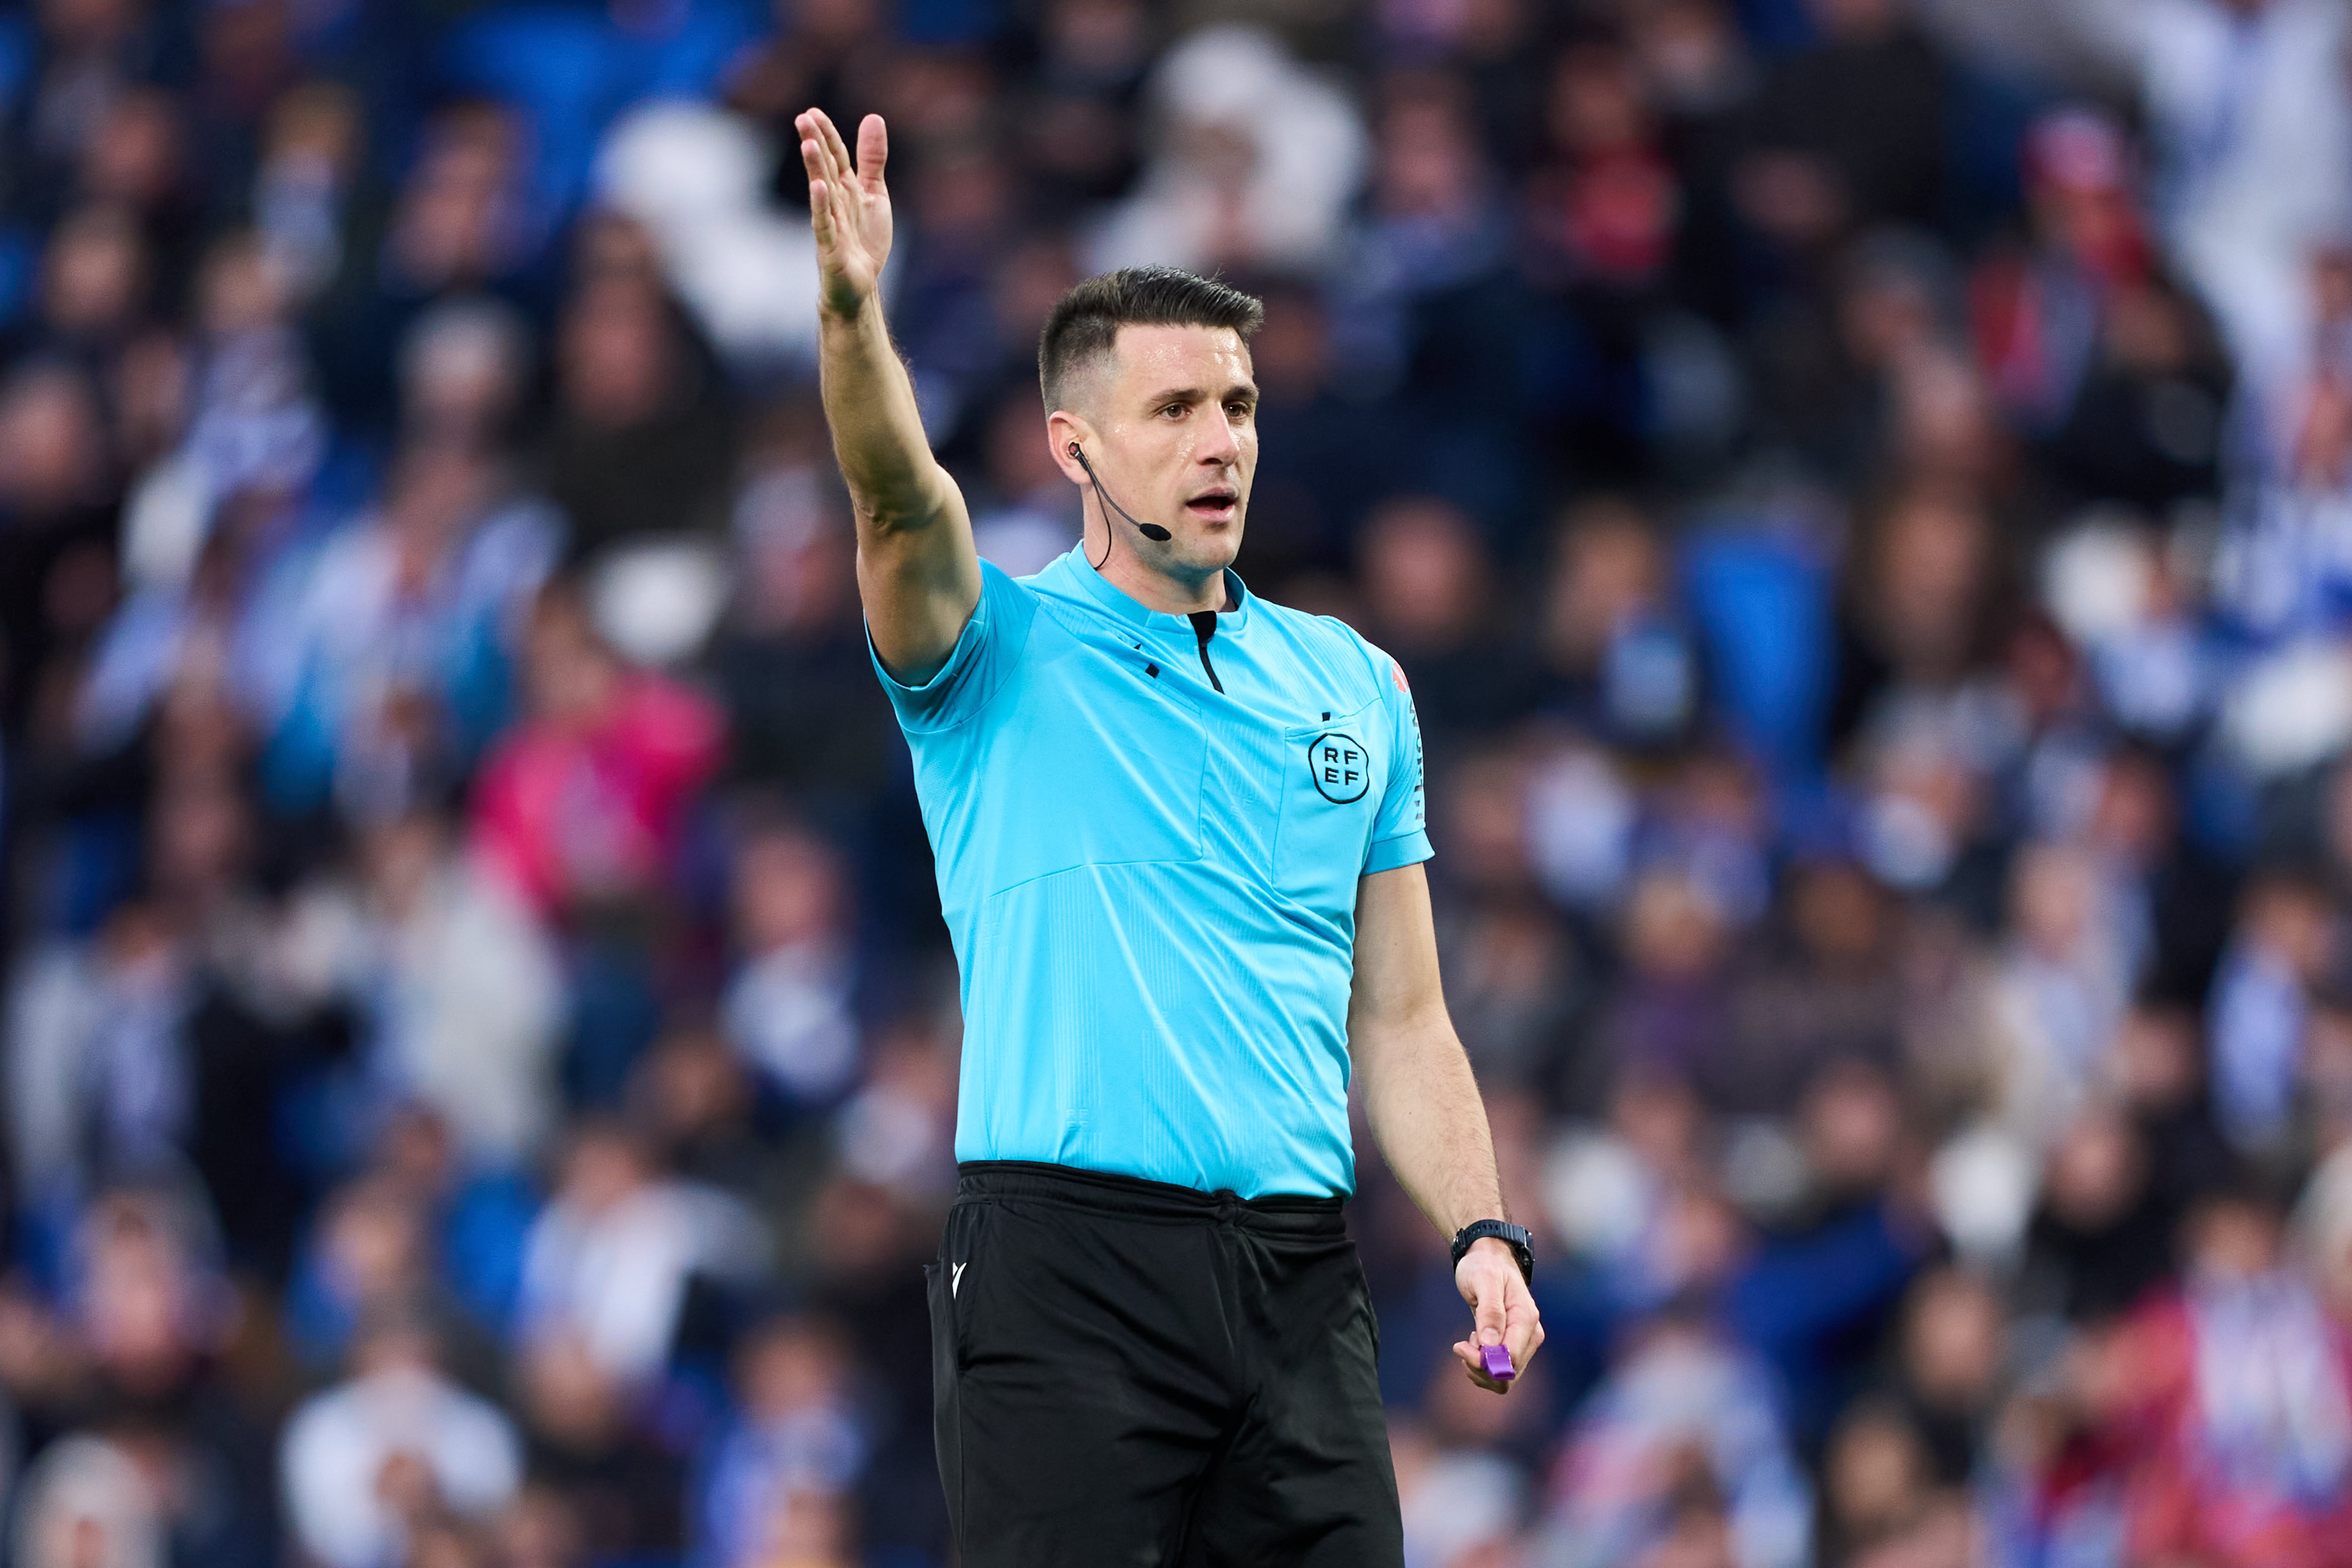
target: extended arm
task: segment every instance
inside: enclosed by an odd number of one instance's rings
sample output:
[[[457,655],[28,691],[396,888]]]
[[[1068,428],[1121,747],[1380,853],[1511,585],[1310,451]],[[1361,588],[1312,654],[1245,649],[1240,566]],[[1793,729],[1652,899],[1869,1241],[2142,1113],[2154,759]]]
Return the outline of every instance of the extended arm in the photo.
[[[1499,1180],[1484,1103],[1444,1002],[1425,873],[1414,864],[1365,877],[1360,884],[1349,1034],[1372,1133],[1390,1166],[1421,1210],[1448,1237],[1478,1219],[1505,1217]],[[1544,1337],[1537,1310],[1511,1251],[1491,1237],[1474,1244],[1455,1269],[1456,1285],[1474,1311],[1474,1335],[1453,1348],[1475,1382],[1500,1393],[1509,1386],[1488,1379],[1478,1366],[1478,1346],[1503,1343],[1518,1369],[1526,1366]]]
[[[980,598],[981,575],[968,513],[958,489],[929,451],[908,375],[889,338],[877,288],[892,241],[892,215],[883,173],[888,146],[882,118],[871,114],[861,123],[856,163],[829,118],[814,109],[798,118],[820,268],[820,371],[824,410],[856,511],[860,592],[876,649],[891,674],[911,686],[925,683],[945,664]]]

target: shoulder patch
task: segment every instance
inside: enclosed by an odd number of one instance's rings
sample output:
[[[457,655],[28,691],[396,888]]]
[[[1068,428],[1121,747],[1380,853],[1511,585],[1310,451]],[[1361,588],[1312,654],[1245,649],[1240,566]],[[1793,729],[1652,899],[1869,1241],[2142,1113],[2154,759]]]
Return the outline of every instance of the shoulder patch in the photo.
[[[1398,690],[1410,693],[1409,683],[1400,662],[1391,658],[1391,680]]]

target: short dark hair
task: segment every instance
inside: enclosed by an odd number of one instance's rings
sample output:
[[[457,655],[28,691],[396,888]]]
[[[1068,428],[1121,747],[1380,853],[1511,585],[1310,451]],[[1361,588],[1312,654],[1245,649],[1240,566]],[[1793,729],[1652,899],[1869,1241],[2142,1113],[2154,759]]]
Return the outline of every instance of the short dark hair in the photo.
[[[1053,310],[1041,334],[1038,356],[1041,388],[1047,413],[1064,406],[1062,395],[1071,373],[1087,361],[1112,352],[1119,328],[1126,325],[1197,326],[1232,329],[1246,342],[1264,322],[1264,306],[1258,299],[1218,280],[1170,266],[1153,265],[1123,268],[1085,279],[1065,293]]]

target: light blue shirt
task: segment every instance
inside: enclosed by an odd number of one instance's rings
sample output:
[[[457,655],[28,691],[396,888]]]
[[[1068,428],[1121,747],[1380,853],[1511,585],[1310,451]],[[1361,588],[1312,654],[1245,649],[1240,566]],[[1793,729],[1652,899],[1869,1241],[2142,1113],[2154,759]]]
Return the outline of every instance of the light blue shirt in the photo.
[[[1024,580],[983,562],[982,598],[945,667],[918,688],[879,671],[909,742],[947,921],[960,962],[965,1028],[956,1151],[959,1161],[1040,1161],[1253,1196],[1267,1194],[1344,1194],[1353,1191],[1346,1026],[1360,877],[1427,859],[1418,725],[1404,679],[1393,661],[1342,624],[1255,599],[1229,574],[1234,608],[1217,616],[1205,652],[1189,618],[1153,612],[1112,585],[1076,550]]]

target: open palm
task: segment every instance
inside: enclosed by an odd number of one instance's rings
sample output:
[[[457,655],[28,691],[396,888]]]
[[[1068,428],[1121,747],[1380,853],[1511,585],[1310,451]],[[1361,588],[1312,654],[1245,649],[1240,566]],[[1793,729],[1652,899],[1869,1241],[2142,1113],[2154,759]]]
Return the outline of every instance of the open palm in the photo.
[[[881,116],[870,113],[860,122],[856,163],[837,129],[824,110],[812,109],[795,119],[803,161],[811,179],[810,203],[814,233],[818,247],[822,305],[836,316],[854,316],[873,295],[891,247],[894,221],[884,174],[887,154],[887,131]]]

